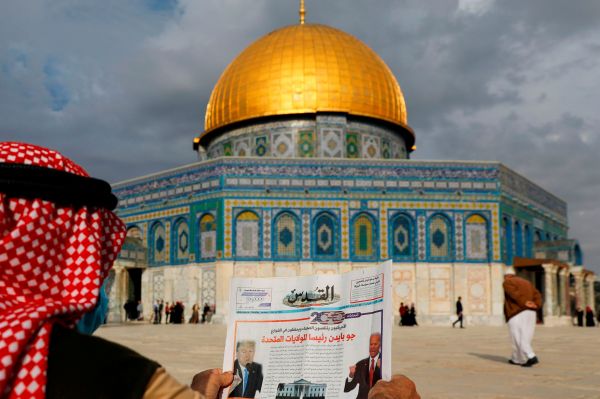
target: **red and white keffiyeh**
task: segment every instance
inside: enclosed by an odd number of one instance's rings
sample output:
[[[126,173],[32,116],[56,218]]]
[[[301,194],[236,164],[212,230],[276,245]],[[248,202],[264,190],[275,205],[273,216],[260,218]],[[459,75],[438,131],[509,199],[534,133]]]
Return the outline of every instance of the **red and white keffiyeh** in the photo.
[[[104,209],[82,207],[77,209],[61,206],[39,199],[8,198],[0,189],[0,397],[13,398],[44,398],[50,333],[55,322],[59,321],[71,325],[96,304],[101,285],[119,252],[125,236],[125,226],[115,214]],[[28,164],[51,168],[87,177],[87,171],[55,151],[24,143],[0,142],[0,162]]]

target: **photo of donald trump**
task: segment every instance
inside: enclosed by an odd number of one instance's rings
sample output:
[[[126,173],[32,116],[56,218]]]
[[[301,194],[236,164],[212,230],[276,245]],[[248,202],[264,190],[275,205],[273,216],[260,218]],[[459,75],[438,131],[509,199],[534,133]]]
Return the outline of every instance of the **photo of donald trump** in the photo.
[[[229,397],[251,398],[255,398],[257,392],[261,390],[263,380],[262,365],[254,361],[256,345],[255,341],[249,340],[237,341],[236,348],[236,359],[234,363],[234,383],[239,380],[239,384],[230,392]]]

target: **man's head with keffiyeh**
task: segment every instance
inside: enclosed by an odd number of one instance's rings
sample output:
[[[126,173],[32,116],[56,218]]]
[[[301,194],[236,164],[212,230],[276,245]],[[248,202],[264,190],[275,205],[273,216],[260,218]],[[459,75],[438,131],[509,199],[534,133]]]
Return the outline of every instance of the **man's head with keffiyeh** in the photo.
[[[110,186],[104,182],[90,177],[84,169],[58,152],[29,144],[10,142],[0,142],[0,337],[0,397],[15,398],[44,398],[50,334],[55,323],[71,327],[83,316],[96,307],[102,285],[122,245],[125,235],[125,226],[111,211],[116,205],[116,199],[110,192]]]

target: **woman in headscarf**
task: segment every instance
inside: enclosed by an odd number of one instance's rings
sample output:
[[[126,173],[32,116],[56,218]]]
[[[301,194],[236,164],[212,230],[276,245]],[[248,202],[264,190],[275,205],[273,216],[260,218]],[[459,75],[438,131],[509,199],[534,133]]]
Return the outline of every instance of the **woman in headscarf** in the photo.
[[[589,327],[593,327],[595,326],[594,313],[590,305],[586,306],[586,326]]]
[[[195,375],[192,386],[204,393],[196,392],[176,381],[158,364],[122,346],[89,335],[100,325],[106,313],[107,300],[102,285],[124,241],[126,227],[111,210],[116,207],[117,200],[107,183],[90,177],[84,169],[55,151],[24,143],[2,142],[0,146],[0,337],[0,397],[13,398],[184,398],[216,398],[219,389],[231,383],[232,375],[216,369]]]

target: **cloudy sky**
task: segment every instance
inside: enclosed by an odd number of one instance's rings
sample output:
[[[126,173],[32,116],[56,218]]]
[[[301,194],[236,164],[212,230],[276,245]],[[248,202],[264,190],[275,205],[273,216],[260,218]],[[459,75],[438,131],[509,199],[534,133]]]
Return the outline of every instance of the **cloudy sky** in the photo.
[[[583,245],[586,266],[600,273],[600,245],[597,238],[600,222],[600,133],[600,1],[587,1],[399,0],[306,0],[307,21],[332,25],[358,37],[379,53],[396,75],[407,100],[409,124],[416,130],[418,148],[414,159],[499,160],[568,202],[571,234]],[[0,6],[0,140],[26,141],[57,149],[85,166],[94,175],[114,182],[195,161],[191,139],[202,130],[205,107],[213,86],[226,65],[251,42],[276,28],[297,22],[298,0],[4,0]]]

